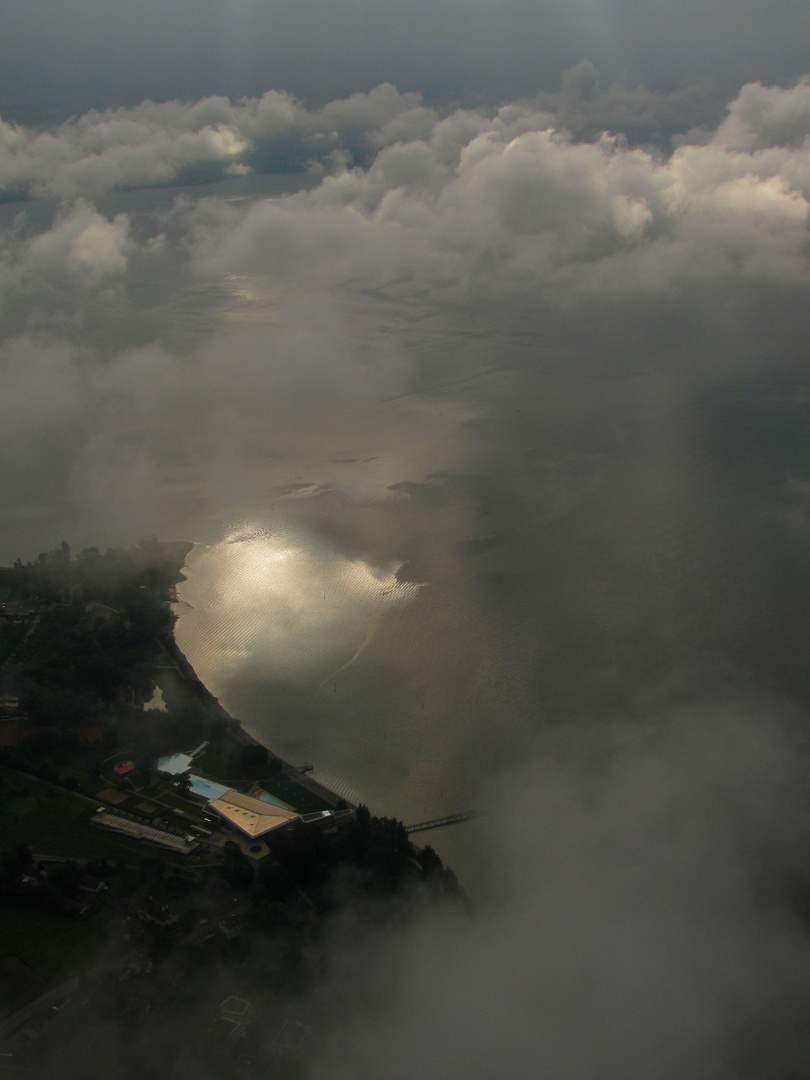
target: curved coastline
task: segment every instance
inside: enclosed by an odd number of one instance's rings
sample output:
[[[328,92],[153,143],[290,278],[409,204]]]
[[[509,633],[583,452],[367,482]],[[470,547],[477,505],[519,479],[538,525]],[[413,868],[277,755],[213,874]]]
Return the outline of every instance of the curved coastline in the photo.
[[[240,747],[265,745],[243,728],[241,721],[230,714],[198,676],[193,666],[178,645],[172,631],[169,653],[184,681],[195,687],[196,693],[213,720],[222,721],[226,726],[229,737]],[[321,799],[334,808],[340,805],[356,808],[351,801],[328,788],[279,756],[271,747],[264,747],[282,764],[280,778],[295,784]],[[195,546],[192,542],[185,541],[171,545],[176,563],[176,574],[170,603],[178,603],[176,585],[187,579],[183,571],[186,559]]]

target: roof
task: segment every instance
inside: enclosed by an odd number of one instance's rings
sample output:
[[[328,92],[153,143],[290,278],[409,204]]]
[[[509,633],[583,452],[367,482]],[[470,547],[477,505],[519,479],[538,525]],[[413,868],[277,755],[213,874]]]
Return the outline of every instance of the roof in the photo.
[[[259,837],[296,819],[300,815],[232,790],[228,790],[220,797],[210,802],[209,806],[215,810],[224,818],[246,835],[253,838]]]

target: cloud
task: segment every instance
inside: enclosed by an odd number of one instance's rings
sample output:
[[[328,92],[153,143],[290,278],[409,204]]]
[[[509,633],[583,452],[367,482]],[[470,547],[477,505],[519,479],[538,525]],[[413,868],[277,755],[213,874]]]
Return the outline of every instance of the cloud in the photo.
[[[130,256],[136,247],[131,234],[128,214],[120,213],[109,219],[83,199],[63,206],[57,212],[50,228],[28,235],[22,226],[24,215],[8,230],[0,230],[0,298],[18,293],[41,303],[50,291],[51,303],[55,295],[67,292],[71,303],[75,303],[75,290],[96,290],[104,283],[122,278],[128,269]]]
[[[374,940],[352,965],[352,982],[331,986],[333,999],[346,1003],[311,1075],[320,1079],[516,1077],[600,1078],[768,1076],[803,1068],[807,1053],[806,1014],[810,941],[792,902],[791,875],[802,872],[809,822],[801,796],[802,772],[793,737],[773,717],[784,709],[773,702],[736,700],[672,712],[637,724],[568,725],[541,737],[540,754],[518,772],[503,778],[497,813],[490,821],[488,861],[495,902],[482,902],[472,919],[426,919],[395,942]]]
[[[14,476],[22,475],[31,495],[42,494],[79,508],[124,535],[145,535],[149,521],[164,517],[173,503],[198,506],[217,492],[226,499],[257,482],[257,470],[269,484],[296,444],[305,455],[316,433],[323,452],[344,453],[355,433],[357,409],[399,388],[402,368],[394,350],[358,353],[332,303],[311,297],[292,309],[274,326],[224,330],[191,352],[182,355],[155,344],[100,357],[88,347],[70,346],[29,333],[5,340],[0,350],[0,369],[4,382],[2,438],[18,465],[6,475],[8,500],[21,498]],[[109,261],[112,249],[95,214],[78,209],[79,225],[72,216],[43,236],[25,268],[43,273],[63,269],[83,237],[88,245],[77,249],[83,258],[93,254],[92,273]],[[58,445],[58,459],[50,466],[46,459]],[[87,274],[82,262],[75,273]]]
[[[0,378],[4,387],[0,399],[0,445],[5,463],[0,478],[0,495],[4,528],[10,537],[17,535],[15,529],[43,528],[50,534],[54,519],[70,512],[70,468],[77,432],[84,428],[87,421],[84,405],[85,392],[78,351],[74,346],[30,336],[3,341],[0,345]]]
[[[744,86],[730,107],[728,115],[717,131],[716,142],[730,150],[751,151],[780,147],[807,149],[810,139],[810,78],[805,77],[787,90],[755,83]]]
[[[477,805],[495,808],[477,842],[439,835],[436,842],[461,873],[480,854],[491,894],[470,922],[428,918],[346,961],[356,975],[348,985],[336,970],[324,998],[344,1005],[310,1074],[316,1079],[416,1076],[698,1077],[779,1075],[806,1063],[807,937],[803,862],[809,835],[800,740],[808,700],[806,291],[810,159],[805,128],[805,85],[742,88],[719,125],[692,132],[673,151],[640,138],[680,104],[622,90],[580,64],[556,95],[487,108],[434,109],[387,86],[309,111],[286,94],[233,104],[223,98],[80,118],[36,151],[51,154],[42,182],[64,192],[135,181],[139,155],[177,176],[191,159],[247,168],[287,147],[320,163],[299,191],[266,198],[237,185],[213,197],[121,195],[6,213],[2,246],[7,320],[0,355],[5,544],[128,543],[151,532],[212,542],[199,559],[198,595],[207,606],[196,648],[217,694],[272,746],[318,761],[318,769],[382,812],[417,818]],[[602,119],[641,116],[632,140]],[[6,141],[33,154],[30,134],[7,128]],[[245,519],[256,529],[243,543],[230,526]],[[281,569],[256,582],[269,558]]]
[[[604,466],[639,418],[615,396],[595,404],[574,380],[580,370],[626,372],[649,363],[675,372],[671,424],[678,438],[663,450],[669,478],[688,468],[684,415],[676,414],[696,388],[681,381],[799,364],[804,330],[810,154],[800,133],[805,82],[786,88],[744,87],[717,129],[671,151],[630,144],[618,133],[577,140],[538,100],[440,113],[388,85],[309,111],[285,94],[232,105],[224,97],[89,115],[67,125],[82,156],[122,143],[130,129],[165,131],[153,144],[177,148],[183,133],[232,130],[251,144],[294,130],[335,147],[361,137],[374,153],[367,167],[345,167],[290,195],[225,197],[115,196],[96,207],[82,198],[53,210],[37,201],[5,215],[0,262],[8,350],[25,350],[34,397],[39,374],[47,385],[53,349],[59,355],[70,415],[58,468],[30,484],[51,496],[59,476],[61,500],[101,521],[168,521],[195,531],[206,514],[251,518],[253,494],[303,474],[317,485],[335,485],[347,497],[386,508],[374,517],[373,541],[391,558],[407,556],[424,576],[452,577],[461,563],[455,543],[505,533],[497,513],[478,521],[479,505],[497,505],[529,528],[574,514],[586,492],[606,483]],[[477,475],[476,495],[455,495],[441,527],[404,511],[411,502],[399,491],[397,513],[389,512],[392,484],[423,481],[436,472]],[[559,394],[559,418],[537,396],[534,380],[551,355],[571,381]],[[581,64],[563,94],[597,102],[603,94],[594,71]],[[538,432],[558,429],[567,416],[564,445],[582,445],[578,460],[569,462],[550,441],[536,462]],[[34,407],[30,432],[22,413],[12,418],[21,455],[39,463]],[[516,366],[518,387],[478,385],[469,373]],[[499,416],[528,414],[530,399],[538,424],[527,433]],[[615,432],[596,454],[578,428]],[[506,540],[493,562],[528,559]],[[777,135],[776,116],[791,116],[790,137]],[[637,502],[621,491],[623,513],[638,513]],[[366,554],[360,528],[344,533]],[[9,360],[11,387],[22,376]],[[335,528],[327,512],[318,529]]]
[[[765,675],[773,667],[803,694],[805,665],[774,650],[781,633],[801,641],[808,620],[786,589],[770,604],[772,582],[808,580],[801,547],[780,553],[757,530],[787,528],[785,507],[770,505],[789,477],[805,482],[802,379],[806,333],[808,156],[796,137],[747,150],[728,145],[721,125],[668,153],[609,134],[578,140],[536,101],[440,113],[385,87],[301,115],[291,98],[241,104],[240,138],[295,127],[377,142],[369,165],[342,167],[288,195],[254,195],[238,181],[215,197],[132,192],[52,210],[44,201],[5,213],[6,355],[26,355],[28,373],[8,361],[10,385],[42,387],[64,385],[66,423],[52,422],[58,462],[48,469],[35,407],[14,417],[18,481],[8,483],[7,515],[31,504],[50,506],[72,543],[111,543],[154,532],[216,542],[235,519],[267,527],[272,505],[295,533],[319,536],[349,559],[404,565],[405,580],[430,583],[342,677],[347,713],[362,719],[365,758],[397,757],[399,744],[373,742],[374,716],[391,716],[419,762],[405,775],[387,776],[373,794],[405,808],[437,762],[465,762],[461,784],[439,789],[466,801],[477,777],[521,752],[538,716],[596,701],[612,707],[658,664],[677,666],[704,650],[724,652]],[[51,522],[7,541],[10,557],[57,543]],[[227,101],[199,102],[198,128],[230,123]],[[334,701],[312,704],[310,732],[331,730]],[[592,71],[578,71],[579,93],[600,98]],[[164,115],[174,125],[196,107],[173,104]],[[796,91],[773,88],[770,113]]]
[[[287,739],[384,813],[493,805],[492,830],[480,840],[496,895],[470,923],[429,920],[360,956],[354,987],[334,978],[332,1000],[347,1003],[313,1075],[318,1080],[391,1076],[719,1077],[784,1075],[806,1069],[807,956],[805,858],[808,836],[800,712],[777,695],[809,704],[807,327],[810,83],[803,77],[807,2],[561,3],[322,3],[118,5],[99,13],[59,1],[31,35],[25,4],[0,14],[0,81],[6,117],[35,116],[35,125],[0,122],[0,190],[22,203],[0,206],[2,516],[8,560],[59,543],[130,543],[151,532],[213,542],[209,567],[236,519],[301,540],[277,604],[250,585],[260,544],[228,570],[250,601],[287,623],[288,656],[258,619],[248,658],[235,646],[209,658],[213,679],[231,657],[239,712],[251,726],[276,723],[271,746]],[[322,638],[316,622],[336,565],[358,569]],[[324,670],[333,662],[332,636],[351,655],[326,695],[312,688],[313,640]],[[267,197],[256,175],[296,174],[299,190]],[[247,624],[240,609],[210,632],[233,644]],[[378,585],[409,594],[377,617]],[[46,108],[39,75],[50,61]],[[364,981],[383,956],[383,979]],[[272,653],[263,673],[259,637]]]
[[[576,142],[549,114],[529,104],[506,105],[494,115],[461,111],[435,121],[428,135],[382,147],[368,169],[351,169],[327,178],[313,190],[237,208],[211,199],[192,211],[184,222],[192,231],[194,264],[200,272],[291,274],[312,281],[392,280],[407,274],[447,293],[534,294],[556,303],[623,294],[664,293],[700,282],[753,281],[800,285],[807,282],[806,231],[810,193],[810,150],[800,138],[806,85],[767,91],[769,109],[752,108],[764,91],[746,87],[729,109],[729,117],[705,145],[685,144],[666,157],[657,151],[629,146],[619,134],[588,142]],[[777,142],[774,115],[790,116],[792,142]],[[739,134],[744,116],[748,135]]]
[[[287,94],[233,103],[222,97],[88,114],[45,134],[3,127],[6,149],[49,162],[38,182],[68,191],[88,161],[112,184],[124,174],[105,168],[124,146],[158,157],[170,170],[199,153],[245,162],[245,149],[294,134],[303,146],[345,147],[360,140],[372,155],[367,166],[341,167],[291,194],[154,201],[117,196],[99,209],[84,198],[62,203],[52,218],[45,203],[27,203],[0,234],[0,287],[5,295],[6,333],[20,342],[69,341],[79,400],[89,403],[74,427],[72,497],[102,515],[106,500],[121,514],[127,482],[155,509],[149,490],[182,471],[189,500],[250,488],[256,474],[239,463],[293,460],[320,438],[319,480],[377,493],[448,466],[464,468],[486,403],[463,393],[446,411],[446,437],[408,439],[434,422],[431,410],[416,400],[394,420],[352,424],[380,396],[462,374],[462,356],[509,358],[514,344],[504,336],[511,319],[535,336],[538,315],[588,314],[559,332],[567,355],[626,354],[632,364],[640,345],[619,346],[612,317],[657,355],[664,348],[652,326],[664,311],[681,329],[702,325],[706,333],[690,343],[684,368],[759,365],[799,332],[792,298],[806,290],[810,155],[805,134],[807,85],[743,88],[716,129],[671,151],[628,143],[619,132],[579,140],[558,121],[574,100],[607,107],[598,75],[587,63],[570,72],[558,102],[521,101],[496,109],[434,110],[386,85],[309,111]],[[363,481],[323,462],[329,459],[377,457],[386,421],[396,427],[391,461],[368,468]],[[38,346],[27,345],[35,368]]]
[[[76,367],[77,354],[75,349],[60,344],[48,343],[30,338],[2,342],[2,357],[3,392],[0,404],[0,433],[9,453],[24,438],[36,441],[50,438],[61,428],[68,428],[74,422],[78,402],[81,396],[81,377]],[[27,454],[23,454],[21,459],[26,460]]]
[[[561,76],[559,92],[542,92],[521,104],[481,111],[427,107],[417,92],[402,93],[389,83],[310,109],[289,93],[270,90],[259,97],[234,100],[212,95],[195,102],[144,102],[134,107],[89,111],[46,130],[0,121],[0,190],[18,196],[94,199],[112,190],[164,184],[196,183],[254,172],[328,172],[337,161],[366,168],[384,147],[424,145],[438,153],[465,130],[468,139],[486,131],[519,134],[515,121],[520,113],[524,131],[554,128],[578,141],[596,141],[604,131],[620,133],[633,144],[657,144],[666,153],[673,139],[693,129],[709,130],[722,112],[723,100],[700,83],[672,93],[651,92],[643,84],[630,88],[616,80],[603,87],[601,76],[591,61],[582,61]],[[788,89],[751,84],[739,95],[718,134],[726,148],[750,151],[769,144],[766,130],[790,131],[794,148],[801,149],[801,132],[806,130],[806,82]]]
[[[386,84],[310,111],[289,94],[270,90],[261,97],[234,102],[217,95],[194,103],[146,101],[136,107],[90,111],[45,131],[0,121],[0,190],[35,197],[94,198],[115,189],[204,180],[253,171],[301,170],[311,161],[327,160],[336,149],[346,144],[363,154],[404,136],[425,133],[435,115],[421,106],[419,94],[400,94],[392,85]]]
[[[183,169],[204,163],[228,163],[243,152],[248,144],[228,122],[229,104],[213,97],[189,108],[177,103],[158,105],[148,102],[133,110],[109,110],[103,113],[92,112],[66,122],[52,131],[42,132],[4,123],[0,127],[0,188],[10,191],[65,198],[94,197],[114,188],[151,185],[172,181]]]
[[[127,254],[131,245],[127,215],[120,214],[110,221],[85,202],[81,200],[59,214],[52,229],[34,238],[27,244],[22,260],[24,273],[66,273],[77,278],[87,286],[98,286],[104,278],[122,274],[127,269]]]
[[[606,84],[601,74],[590,60],[582,60],[561,75],[558,92],[541,91],[534,98],[538,106],[554,114],[557,124],[579,139],[592,140],[604,131],[621,132],[633,143],[656,144],[666,151],[670,148],[672,139],[698,126],[712,127],[723,112],[725,101],[714,85],[699,80],[679,89],[667,92],[651,90],[643,83],[630,87],[617,79]]]

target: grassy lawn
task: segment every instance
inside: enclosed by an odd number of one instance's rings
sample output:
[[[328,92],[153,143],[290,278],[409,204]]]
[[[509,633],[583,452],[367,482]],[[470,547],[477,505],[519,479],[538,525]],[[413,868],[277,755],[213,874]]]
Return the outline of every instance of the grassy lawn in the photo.
[[[150,799],[146,799],[141,795],[128,795],[126,799],[121,803],[117,804],[117,808],[125,810],[139,815],[143,817],[152,817],[161,813],[162,807],[157,803]]]
[[[119,613],[115,609],[107,605],[98,602],[93,604],[92,610],[88,614],[88,618],[92,624],[99,618],[105,621]]]
[[[218,781],[227,784],[239,785],[247,781],[250,777],[245,776],[239,764],[238,753],[233,743],[228,740],[223,740],[219,745],[211,743],[196,760],[196,764],[209,775]]]
[[[48,982],[55,980],[61,974],[65,974],[78,965],[91,959],[96,937],[91,923],[59,914],[3,904],[0,908],[0,961],[12,957],[17,958]],[[19,1008],[24,1002],[19,1001],[12,1003]]]
[[[25,789],[25,795],[5,800],[1,810],[0,848],[6,848],[23,839],[35,853],[63,855],[79,858],[105,858],[109,861],[134,863],[144,856],[155,852],[134,840],[89,827],[88,822],[93,815],[93,808],[80,800],[35,783],[15,778],[15,788]],[[166,861],[179,866],[184,864],[174,859],[170,853],[160,853]]]
[[[110,789],[120,791],[122,795],[128,796],[135,793],[130,785],[122,782],[121,778],[114,773],[111,768],[109,769],[105,766],[98,780],[98,786],[95,790]],[[82,787],[84,790],[84,783]]]
[[[299,813],[311,813],[323,810],[331,809],[330,804],[297,784],[289,781],[267,781],[261,783],[262,788],[269,794],[274,796],[286,803]]]
[[[85,751],[71,755],[66,761],[59,763],[58,770],[62,777],[74,777],[80,785],[81,790],[92,797],[109,784],[99,775],[96,763],[97,759],[94,755]]]
[[[161,783],[156,783],[142,789],[139,795],[144,798],[154,800],[161,796],[164,790],[164,785]]]
[[[75,836],[86,832],[86,824],[92,809],[78,800],[34,783],[23,781],[25,795],[11,799],[5,807],[0,835],[4,847],[23,839],[35,850],[50,853],[57,844],[72,844]],[[81,854],[68,847],[67,852],[73,854]]]
[[[160,795],[159,800],[163,806],[182,811],[183,815],[187,817],[194,818],[200,817],[203,808],[203,804],[198,803],[186,800],[166,791]]]

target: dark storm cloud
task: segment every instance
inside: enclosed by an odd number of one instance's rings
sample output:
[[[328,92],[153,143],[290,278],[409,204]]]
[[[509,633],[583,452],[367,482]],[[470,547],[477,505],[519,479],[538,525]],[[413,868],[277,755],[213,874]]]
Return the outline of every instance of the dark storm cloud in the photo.
[[[42,11],[23,4],[5,4],[0,25],[0,112],[13,119],[31,121],[58,119],[86,109],[177,97],[198,98],[211,93],[258,96],[269,88],[286,89],[310,101],[327,101],[386,81],[428,94],[431,100],[499,100],[554,89],[562,72],[586,56],[610,76],[659,90],[710,79],[725,94],[747,79],[786,80],[803,70],[808,27],[806,5],[797,0],[765,4],[757,0],[679,4],[614,0],[558,0],[538,6],[521,0],[456,0],[420,2],[361,0],[340,7],[322,0],[275,0],[270,5],[253,0],[154,0],[110,6],[91,0],[68,4],[61,0]]]

